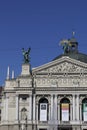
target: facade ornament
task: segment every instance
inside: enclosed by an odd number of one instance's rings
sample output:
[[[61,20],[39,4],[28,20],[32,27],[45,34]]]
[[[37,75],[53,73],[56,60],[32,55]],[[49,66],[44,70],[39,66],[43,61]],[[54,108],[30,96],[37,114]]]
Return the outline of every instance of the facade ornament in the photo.
[[[21,130],[25,130],[25,124],[22,124],[21,126]]]
[[[25,52],[24,48],[22,48],[22,53],[24,57],[24,63],[29,63],[30,61],[30,52],[31,48],[30,48],[26,51]]]
[[[12,79],[14,79],[14,69],[12,72]]]
[[[8,65],[7,72],[7,80],[10,79],[10,70]]]
[[[74,38],[75,32],[72,33],[72,38],[70,39],[63,39],[60,41],[60,45],[64,46],[63,47],[64,53],[65,54],[69,53],[73,51],[77,51],[78,43],[75,38],[75,36]]]
[[[69,45],[69,40],[65,39],[64,39],[60,41],[60,45],[62,45],[63,46],[64,54],[69,52],[70,44]]]

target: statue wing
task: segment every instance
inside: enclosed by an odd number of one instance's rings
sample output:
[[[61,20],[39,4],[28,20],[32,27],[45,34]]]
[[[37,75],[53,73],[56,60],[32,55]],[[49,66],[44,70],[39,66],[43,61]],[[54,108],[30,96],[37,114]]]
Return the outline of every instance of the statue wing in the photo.
[[[25,53],[24,48],[22,48],[22,53],[24,56]]]
[[[64,39],[60,41],[60,45],[62,45],[66,43],[67,43],[68,45],[69,41],[70,40]]]
[[[30,53],[31,49],[30,47],[28,50],[28,55]]]

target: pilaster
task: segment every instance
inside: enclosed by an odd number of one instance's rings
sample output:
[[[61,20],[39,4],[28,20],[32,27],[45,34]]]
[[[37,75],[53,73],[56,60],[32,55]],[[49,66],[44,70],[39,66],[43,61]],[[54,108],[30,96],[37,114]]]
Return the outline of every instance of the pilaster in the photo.
[[[17,93],[16,95],[16,121],[20,120],[19,119],[19,98]]]
[[[32,118],[32,95],[29,95],[29,119],[31,122]]]
[[[33,96],[33,124],[35,121],[35,112],[36,114],[35,110],[36,112],[35,107],[35,93]]]
[[[6,97],[6,103],[5,101],[6,107],[6,121],[8,121],[8,98],[9,98],[7,94]]]

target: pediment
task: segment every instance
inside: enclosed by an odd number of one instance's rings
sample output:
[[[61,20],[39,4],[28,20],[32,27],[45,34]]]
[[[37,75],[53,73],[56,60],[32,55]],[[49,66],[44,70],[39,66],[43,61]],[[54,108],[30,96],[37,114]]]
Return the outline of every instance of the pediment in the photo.
[[[34,69],[33,68],[33,73],[43,74],[50,73],[87,73],[87,64],[76,60],[74,59],[72,59],[68,57],[63,57],[57,60],[53,61],[41,66]]]

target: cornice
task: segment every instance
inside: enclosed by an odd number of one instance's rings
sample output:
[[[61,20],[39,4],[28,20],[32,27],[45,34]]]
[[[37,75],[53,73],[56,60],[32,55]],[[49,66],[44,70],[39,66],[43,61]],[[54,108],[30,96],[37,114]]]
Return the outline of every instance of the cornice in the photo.
[[[52,61],[46,64],[40,66],[32,69],[32,72],[33,74],[37,72],[48,68],[62,63],[64,62],[68,62],[72,64],[76,65],[80,67],[82,67],[86,69],[87,69],[87,64],[83,62],[73,59],[67,56],[65,56],[63,57],[58,59],[54,61]]]
[[[41,88],[43,87],[38,87],[34,89],[36,90],[34,91],[87,91],[87,87],[59,87],[53,88],[55,87],[47,87]]]

